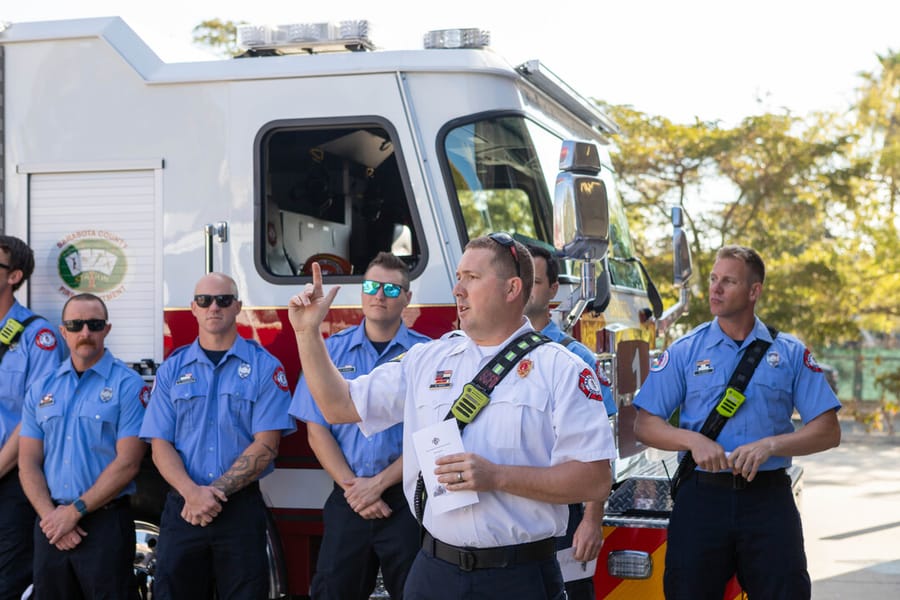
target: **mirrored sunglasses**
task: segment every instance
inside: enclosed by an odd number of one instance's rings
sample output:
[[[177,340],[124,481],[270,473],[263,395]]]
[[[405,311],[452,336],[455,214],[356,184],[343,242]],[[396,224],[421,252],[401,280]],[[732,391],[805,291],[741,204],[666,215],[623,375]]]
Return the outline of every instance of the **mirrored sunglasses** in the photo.
[[[76,333],[81,331],[84,325],[87,325],[89,332],[101,332],[105,327],[107,322],[103,319],[74,319],[72,320],[65,320],[61,322],[68,332]]]
[[[202,294],[198,294],[194,296],[194,301],[200,308],[208,308],[214,300],[220,308],[228,308],[236,299],[235,295],[231,294],[216,295]]]
[[[362,288],[363,293],[370,295],[376,295],[379,289],[383,289],[385,297],[390,298],[397,298],[403,290],[404,288],[398,284],[382,282],[367,279],[363,281]]]

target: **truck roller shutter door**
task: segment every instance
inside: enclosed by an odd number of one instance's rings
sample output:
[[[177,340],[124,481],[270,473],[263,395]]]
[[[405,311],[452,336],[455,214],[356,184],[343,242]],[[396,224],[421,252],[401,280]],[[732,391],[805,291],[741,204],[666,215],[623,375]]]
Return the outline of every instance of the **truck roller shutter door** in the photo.
[[[58,166],[52,171],[29,171],[29,242],[35,253],[35,272],[31,279],[29,297],[30,307],[54,323],[59,323],[63,304],[69,296],[88,291],[102,298],[110,311],[110,321],[115,324],[105,342],[117,357],[127,362],[134,362],[144,358],[162,359],[163,291],[161,269],[162,244],[160,203],[161,199],[161,160],[158,169],[112,168],[108,170],[66,171]]]

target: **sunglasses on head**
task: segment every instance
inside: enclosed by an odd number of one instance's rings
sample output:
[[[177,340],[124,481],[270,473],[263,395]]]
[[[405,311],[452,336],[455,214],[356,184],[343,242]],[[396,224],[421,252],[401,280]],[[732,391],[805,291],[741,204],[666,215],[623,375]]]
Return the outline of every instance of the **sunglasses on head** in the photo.
[[[194,297],[194,301],[200,308],[208,308],[214,300],[220,308],[228,308],[236,299],[235,295],[231,294],[212,295],[208,294],[196,294]]]
[[[381,282],[367,279],[363,281],[362,288],[363,293],[370,295],[376,295],[379,289],[383,290],[385,297],[390,298],[397,298],[404,289],[401,285],[392,283]]]
[[[515,264],[517,277],[521,278],[521,269],[514,239],[508,233],[502,232],[497,233],[492,233],[488,236],[490,239],[504,247],[509,249]]]
[[[62,323],[67,331],[75,333],[79,332],[83,329],[83,325],[87,325],[89,332],[101,332],[105,327],[107,322],[103,319],[74,319],[72,320],[64,320]]]

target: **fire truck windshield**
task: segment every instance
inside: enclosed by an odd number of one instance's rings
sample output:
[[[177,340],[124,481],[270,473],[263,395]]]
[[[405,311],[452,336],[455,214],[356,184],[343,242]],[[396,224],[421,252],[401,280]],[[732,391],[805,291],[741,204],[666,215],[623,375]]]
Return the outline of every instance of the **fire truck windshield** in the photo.
[[[517,115],[503,115],[475,121],[450,129],[443,141],[452,186],[458,204],[456,208],[460,234],[465,241],[493,231],[505,231],[552,244],[552,192],[559,169],[559,156],[562,139],[527,118]],[[637,266],[624,260],[635,255],[624,211],[616,190],[614,177],[608,163],[600,174],[608,189],[610,228],[610,274],[614,285],[644,290],[645,284]]]

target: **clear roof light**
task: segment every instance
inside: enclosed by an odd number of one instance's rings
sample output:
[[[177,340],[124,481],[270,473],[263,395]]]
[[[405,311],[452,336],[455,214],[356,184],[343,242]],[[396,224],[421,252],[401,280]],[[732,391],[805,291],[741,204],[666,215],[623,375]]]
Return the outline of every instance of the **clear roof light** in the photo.
[[[279,53],[314,53],[368,50],[373,50],[374,46],[369,39],[369,23],[363,19],[354,21],[307,23],[292,23],[275,26],[264,26],[246,25],[238,27],[238,43],[241,47],[256,50],[273,50]]]
[[[370,32],[370,23],[366,20],[349,20],[345,21],[341,21],[339,25],[341,39],[368,39]]]
[[[427,32],[424,36],[423,41],[424,48],[429,49],[477,49],[489,47],[490,41],[490,32],[474,28],[460,29],[453,29],[435,30]]]
[[[241,47],[250,48],[265,46],[269,45],[272,39],[270,28],[266,26],[248,25],[242,25],[237,27],[237,42]]]
[[[288,25],[282,26],[287,32],[287,42],[319,42],[337,39],[339,29],[332,23],[297,23]]]

